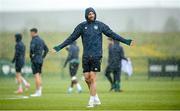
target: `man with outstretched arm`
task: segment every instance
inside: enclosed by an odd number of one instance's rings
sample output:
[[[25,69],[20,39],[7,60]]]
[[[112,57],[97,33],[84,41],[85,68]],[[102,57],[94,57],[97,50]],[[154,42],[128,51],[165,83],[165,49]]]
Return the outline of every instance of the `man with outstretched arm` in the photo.
[[[101,104],[100,100],[96,91],[96,72],[100,72],[101,63],[102,53],[102,33],[109,37],[110,37],[115,40],[119,41],[128,45],[132,45],[132,40],[128,39],[128,40],[123,38],[114,32],[105,24],[101,22],[96,20],[96,13],[94,9],[90,7],[85,10],[85,15],[86,21],[85,21],[81,23],[75,28],[73,32],[63,43],[59,45],[54,47],[51,51],[53,53],[60,51],[62,49],[73,42],[74,41],[81,36],[82,40],[83,48],[83,52],[82,63],[83,71],[85,79],[86,82],[90,91],[90,97],[89,102],[87,107],[93,107]]]

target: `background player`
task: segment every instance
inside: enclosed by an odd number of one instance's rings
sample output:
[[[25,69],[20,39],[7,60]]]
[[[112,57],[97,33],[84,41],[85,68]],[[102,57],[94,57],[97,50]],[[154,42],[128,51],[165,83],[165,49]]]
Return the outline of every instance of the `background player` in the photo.
[[[76,76],[79,65],[79,48],[76,44],[76,41],[75,41],[67,48],[66,48],[68,52],[68,56],[65,62],[64,66],[65,68],[68,62],[69,64],[69,71],[71,78],[71,84],[69,88],[68,89],[68,93],[71,93],[73,89],[73,88],[76,84],[77,86],[78,93],[81,93],[82,92],[82,88],[81,88],[80,84],[79,84]]]
[[[121,70],[121,60],[123,59],[127,60],[124,56],[124,52],[122,46],[119,45],[119,42],[110,38],[109,39],[109,46],[108,50],[109,48],[108,61],[108,65],[105,72],[105,75],[109,81],[111,85],[111,87],[110,91],[115,90],[115,92],[120,92],[121,90],[120,91],[121,87],[120,88],[121,84],[120,86]],[[112,80],[111,73],[113,73],[113,77],[114,77]]]
[[[30,31],[30,33],[32,37],[32,39],[30,45],[30,55],[32,66],[33,73],[35,78],[36,88],[36,89],[35,93],[30,96],[35,97],[37,97],[42,95],[42,85],[41,74],[42,70],[43,60],[46,56],[46,55],[48,52],[48,48],[43,40],[39,37],[38,32],[39,31],[35,28],[32,28]]]
[[[14,93],[23,93],[22,83],[24,83],[24,84],[27,90],[28,88],[29,90],[30,84],[22,77],[21,72],[21,70],[25,63],[25,46],[23,42],[22,41],[22,35],[20,33],[16,33],[18,34],[15,34],[15,42],[16,40],[15,50],[14,59],[13,57],[12,63],[15,63],[16,75],[16,79],[18,84],[18,88],[16,92]]]

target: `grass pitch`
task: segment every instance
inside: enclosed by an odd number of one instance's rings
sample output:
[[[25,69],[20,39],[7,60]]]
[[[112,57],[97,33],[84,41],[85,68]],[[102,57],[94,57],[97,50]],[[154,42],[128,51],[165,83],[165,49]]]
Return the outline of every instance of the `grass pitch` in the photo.
[[[141,74],[134,74],[129,80],[125,80],[123,75],[122,80],[122,86],[123,92],[119,93],[109,92],[109,84],[106,80],[102,78],[98,78],[97,87],[99,96],[103,105],[91,109],[96,110],[149,110],[153,109],[160,110],[167,110],[180,109],[180,78],[176,78],[173,81],[169,78],[153,78],[148,81],[147,79],[147,75]],[[13,91],[15,91],[16,87],[15,83],[14,78],[0,78],[0,110],[40,110],[90,110],[86,107],[89,97],[88,90],[83,80],[79,80],[83,87],[83,92],[80,94],[77,93],[75,89],[72,94],[67,94],[67,88],[70,82],[68,78],[63,79],[57,74],[43,74],[43,93],[42,97],[32,98],[25,98],[35,91],[34,82],[32,77],[26,78],[31,82],[31,87],[29,91],[25,92],[21,95],[14,94]]]

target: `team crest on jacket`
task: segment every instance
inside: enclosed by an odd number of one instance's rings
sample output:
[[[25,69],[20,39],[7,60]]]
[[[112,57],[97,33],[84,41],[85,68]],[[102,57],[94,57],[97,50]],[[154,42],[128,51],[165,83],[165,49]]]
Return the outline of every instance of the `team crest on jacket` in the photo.
[[[85,27],[83,28],[87,29],[87,27]]]
[[[94,29],[97,30],[98,28],[98,26],[96,25],[94,25]]]

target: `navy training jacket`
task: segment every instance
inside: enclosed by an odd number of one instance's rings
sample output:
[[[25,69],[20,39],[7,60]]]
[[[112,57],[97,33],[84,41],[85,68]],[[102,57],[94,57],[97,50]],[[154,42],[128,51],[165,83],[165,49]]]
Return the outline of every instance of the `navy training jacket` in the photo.
[[[82,40],[83,48],[83,57],[102,57],[102,34],[105,34],[106,36],[118,41],[119,41],[128,45],[130,45],[130,44],[132,40],[128,39],[125,39],[120,36],[114,32],[105,24],[99,21],[95,20],[90,22],[89,20],[88,22],[88,17],[89,12],[94,12],[96,16],[96,14],[95,10],[92,8],[87,8],[85,12],[85,15],[86,21],[81,23],[76,27],[71,35],[61,44],[53,48],[57,51],[61,50],[62,49],[73,42],[74,41],[81,36]]]
[[[20,34],[16,34],[15,36],[16,40],[15,51],[14,57],[12,61],[14,63],[15,61],[15,66],[18,67],[22,67],[25,63],[25,46],[23,42],[20,40],[22,40],[22,36]]]
[[[42,65],[43,61],[43,60],[46,56],[49,50],[47,46],[43,40],[38,36],[36,36],[32,38],[30,45],[30,54],[31,62],[36,63],[41,63]]]
[[[121,60],[123,59],[127,60],[124,56],[124,52],[123,47],[118,44],[120,43],[116,43],[110,46],[109,47],[108,62],[108,66],[114,68],[119,68],[117,67],[121,66]]]

